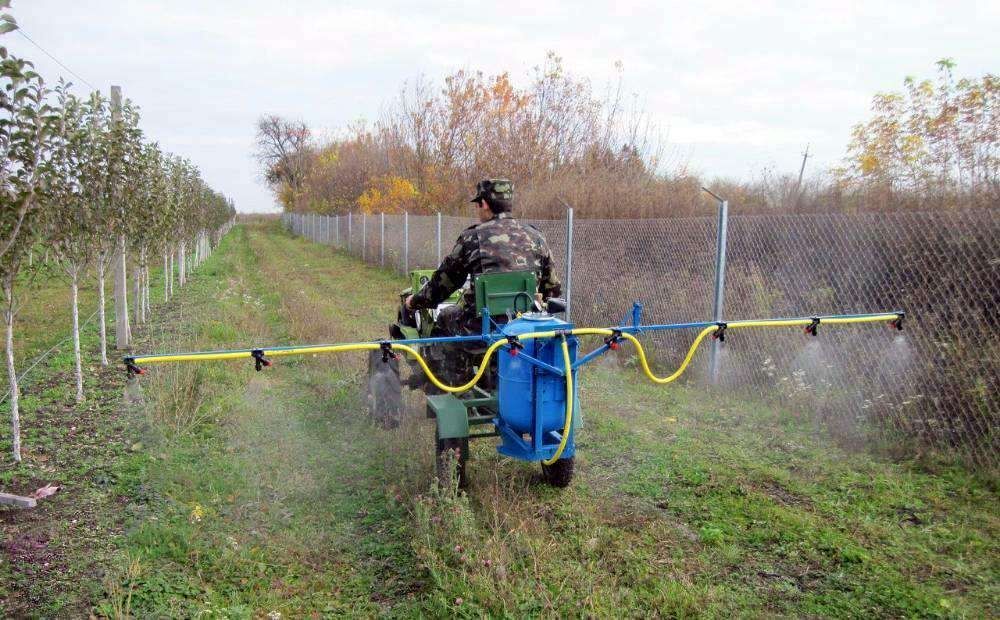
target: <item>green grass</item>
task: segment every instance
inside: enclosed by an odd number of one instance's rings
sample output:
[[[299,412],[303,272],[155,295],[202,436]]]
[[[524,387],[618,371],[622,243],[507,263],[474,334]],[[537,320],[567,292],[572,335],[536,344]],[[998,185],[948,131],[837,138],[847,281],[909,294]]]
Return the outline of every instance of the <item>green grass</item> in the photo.
[[[708,616],[991,617],[999,614],[997,484],[953,467],[927,468],[839,450],[804,413],[679,386],[651,386],[624,359],[590,366],[580,377],[585,424],[578,441],[578,476],[571,487],[560,491],[542,485],[537,466],[499,457],[488,440],[473,445],[468,494],[459,495],[431,484],[433,427],[417,394],[408,398],[409,415],[399,430],[379,431],[367,422],[362,400],[364,360],[360,357],[277,358],[275,366],[257,374],[248,361],[154,368],[142,379],[143,404],[95,416],[96,444],[113,437],[103,452],[64,465],[87,479],[97,531],[111,542],[74,585],[44,571],[32,577],[0,564],[0,577],[15,578],[7,613],[39,608],[51,615],[92,605],[97,615],[261,617],[275,611],[287,616]],[[233,232],[140,343],[144,351],[381,338],[403,280],[269,227],[242,227]],[[56,447],[77,440],[55,432],[33,435],[31,443]],[[55,381],[38,401],[64,401],[73,395]],[[81,563],[79,548],[60,561]]]

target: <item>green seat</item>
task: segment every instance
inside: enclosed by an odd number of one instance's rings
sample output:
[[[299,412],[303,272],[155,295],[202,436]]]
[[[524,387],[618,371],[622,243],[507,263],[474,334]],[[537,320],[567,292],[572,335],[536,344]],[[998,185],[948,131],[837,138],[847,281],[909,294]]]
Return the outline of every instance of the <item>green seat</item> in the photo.
[[[504,316],[509,310],[515,313],[531,311],[537,288],[537,280],[534,271],[519,271],[515,272],[493,273],[479,275],[473,283],[476,302],[476,316],[482,316],[483,308],[488,309],[490,316]]]

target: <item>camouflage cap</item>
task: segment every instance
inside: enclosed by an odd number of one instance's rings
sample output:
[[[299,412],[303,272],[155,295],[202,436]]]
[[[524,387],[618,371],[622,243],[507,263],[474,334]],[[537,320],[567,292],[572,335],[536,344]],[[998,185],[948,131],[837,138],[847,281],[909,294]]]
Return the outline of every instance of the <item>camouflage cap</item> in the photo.
[[[513,199],[513,184],[510,180],[502,179],[484,179],[477,184],[476,190],[476,194],[469,202],[477,203],[481,200],[486,200],[488,204],[510,204]]]

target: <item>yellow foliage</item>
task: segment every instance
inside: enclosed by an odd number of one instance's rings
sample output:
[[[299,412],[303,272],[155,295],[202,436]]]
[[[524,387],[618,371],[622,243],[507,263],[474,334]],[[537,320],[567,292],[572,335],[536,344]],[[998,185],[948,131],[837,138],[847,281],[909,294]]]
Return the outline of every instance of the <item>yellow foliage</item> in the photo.
[[[417,199],[419,194],[415,186],[408,179],[393,175],[383,175],[373,179],[369,187],[357,198],[357,205],[363,213],[398,213],[404,211],[412,211],[417,203]]]
[[[859,162],[860,164],[861,172],[866,175],[875,172],[878,168],[879,163],[878,158],[874,153],[869,152],[862,155]]]

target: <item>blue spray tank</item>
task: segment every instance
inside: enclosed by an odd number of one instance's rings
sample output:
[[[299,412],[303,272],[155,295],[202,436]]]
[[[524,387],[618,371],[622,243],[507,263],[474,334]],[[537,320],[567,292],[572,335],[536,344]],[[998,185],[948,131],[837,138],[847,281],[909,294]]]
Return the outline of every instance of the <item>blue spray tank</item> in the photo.
[[[534,461],[551,458],[560,442],[566,415],[566,380],[560,338],[555,338],[521,340],[523,348],[512,355],[508,352],[499,356],[498,367],[498,416],[493,420],[502,441],[497,451],[507,456]],[[553,330],[571,330],[573,325],[545,313],[523,314],[500,328],[504,337],[516,337],[523,334]],[[574,440],[575,430],[579,424],[579,400],[576,396],[577,385],[574,380],[574,405],[572,431],[560,459],[572,457],[575,451]],[[571,364],[577,359],[578,339],[571,335],[566,335]]]

